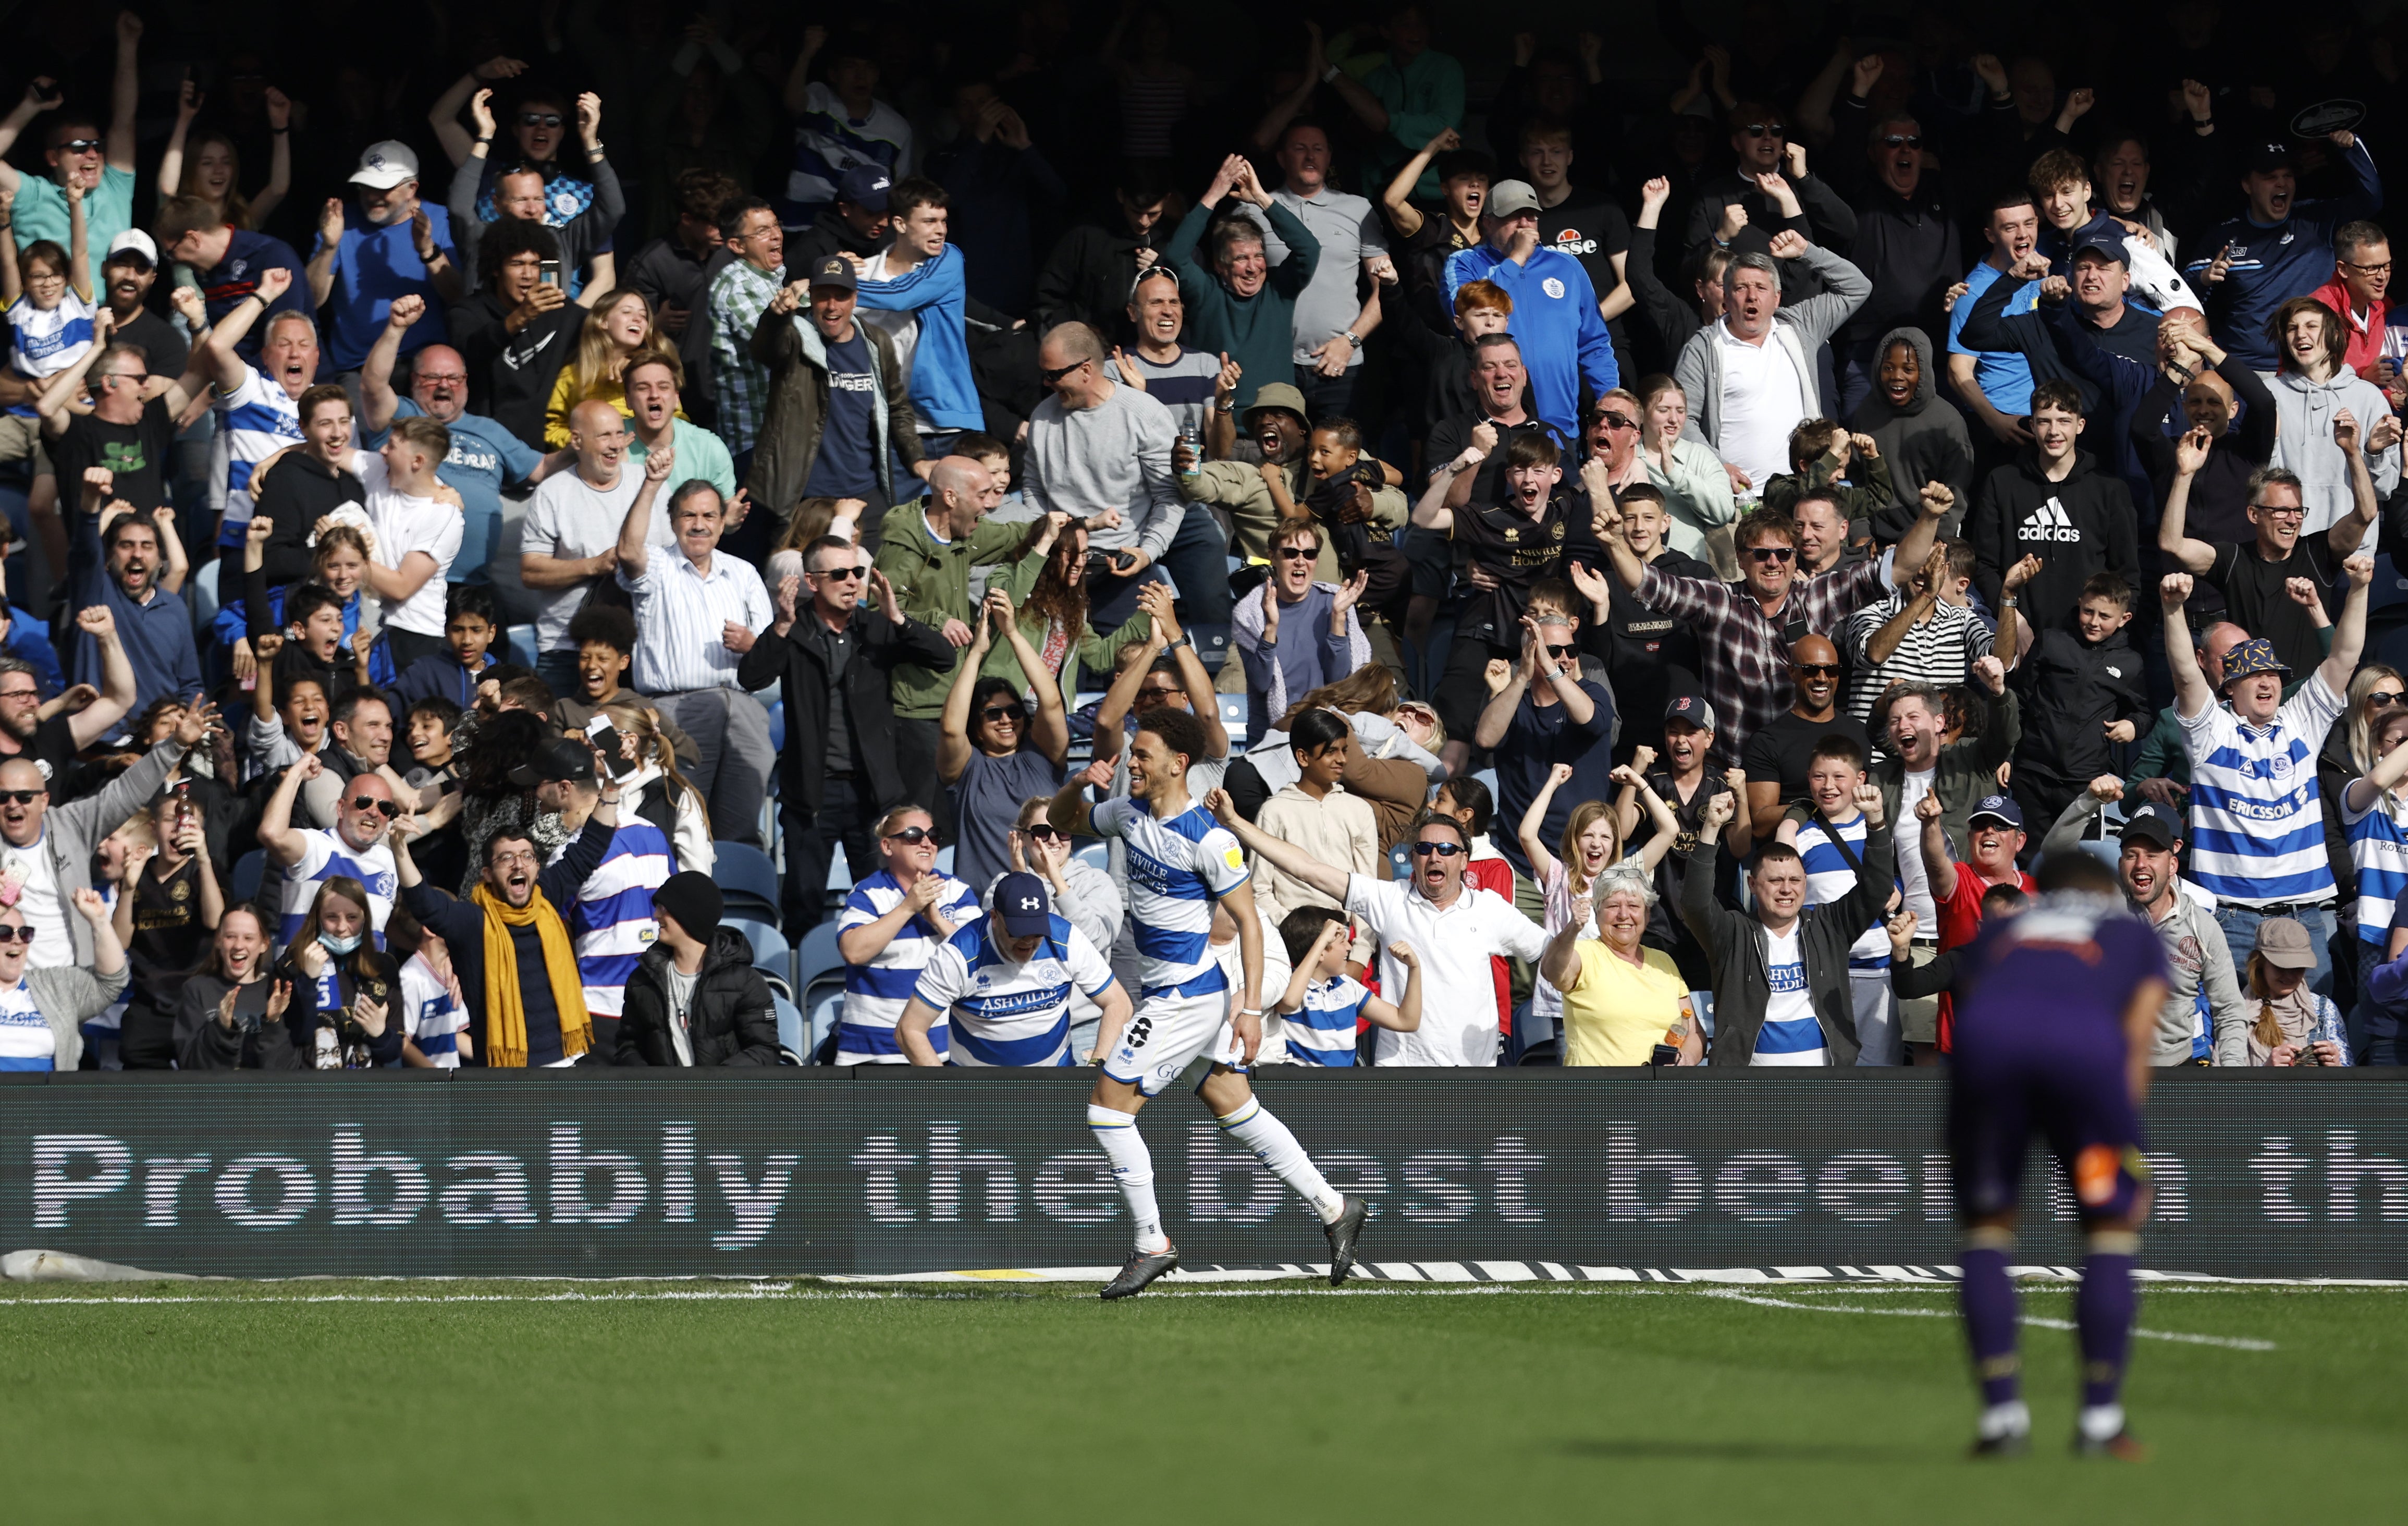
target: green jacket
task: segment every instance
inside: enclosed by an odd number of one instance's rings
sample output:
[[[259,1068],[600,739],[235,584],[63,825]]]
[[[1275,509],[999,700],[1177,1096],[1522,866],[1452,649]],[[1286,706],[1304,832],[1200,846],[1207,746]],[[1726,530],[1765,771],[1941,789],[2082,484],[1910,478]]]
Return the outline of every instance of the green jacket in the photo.
[[[1125,643],[1145,641],[1153,632],[1153,618],[1140,611],[1109,635],[1096,635],[1084,625],[1055,675],[1066,708],[1074,708],[1077,695],[1090,677],[1097,680],[1094,687],[1105,687],[1116,668],[1118,653]],[[1029,644],[1042,654],[1047,634],[1045,620],[1023,608],[1048,559],[1048,553],[1032,553],[1010,566],[999,580],[991,575],[988,587],[1004,587],[1021,612],[1018,624]],[[1029,681],[1010,644],[998,641],[982,665],[981,677],[1003,677],[1025,694]]]
[[[962,541],[940,541],[929,529],[924,513],[929,500],[924,498],[891,508],[882,523],[882,542],[873,563],[892,584],[906,614],[937,629],[952,619],[968,624],[976,611],[968,586],[970,567],[993,565],[1009,559],[1026,533],[1027,525],[983,521]],[[940,669],[898,661],[892,669],[891,694],[897,717],[933,721],[940,718],[959,654]]]
[[[1762,505],[1787,514],[1794,514],[1795,505],[1809,488],[1830,490],[1837,498],[1845,518],[1851,522],[1870,518],[1896,502],[1886,457],[1860,459],[1855,466],[1856,485],[1836,481],[1836,460],[1828,452],[1799,472],[1775,476],[1763,486]]]
[[[1242,412],[1266,382],[1291,382],[1295,376],[1293,318],[1296,300],[1311,279],[1321,256],[1319,241],[1287,208],[1274,200],[1262,213],[1270,229],[1289,249],[1288,259],[1271,267],[1262,288],[1252,297],[1239,297],[1228,290],[1211,266],[1210,247],[1198,248],[1216,209],[1199,204],[1188,212],[1161,252],[1161,259],[1179,274],[1186,315],[1186,342],[1199,351],[1225,353],[1243,368],[1234,405]]]

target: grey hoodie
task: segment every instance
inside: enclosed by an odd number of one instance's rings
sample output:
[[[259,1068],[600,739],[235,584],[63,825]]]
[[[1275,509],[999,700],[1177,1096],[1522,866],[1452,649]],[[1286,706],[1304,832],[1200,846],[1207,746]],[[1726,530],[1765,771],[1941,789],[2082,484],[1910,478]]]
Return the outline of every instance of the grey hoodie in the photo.
[[[1852,429],[1870,436],[1890,466],[1891,482],[1900,507],[1910,512],[1926,482],[1940,482],[1955,491],[1959,520],[1971,500],[1974,459],[1968,430],[1957,410],[1937,399],[1933,343],[1921,328],[1901,325],[1884,334],[1874,356],[1877,367],[1898,342],[1910,344],[1919,362],[1920,382],[1911,405],[1902,409],[1891,405],[1876,387],[1849,421]],[[1910,519],[1895,526],[1899,536],[1912,525]]]
[[[2271,465],[2290,469],[2300,478],[2306,512],[2300,535],[2318,534],[2355,510],[2346,456],[2333,439],[2334,419],[2346,407],[2358,424],[2361,439],[2390,409],[2382,390],[2345,367],[2319,384],[2288,368],[2264,377],[2276,405],[2277,431]],[[2377,499],[2389,496],[2401,481],[2401,450],[2398,445],[2368,458]]]

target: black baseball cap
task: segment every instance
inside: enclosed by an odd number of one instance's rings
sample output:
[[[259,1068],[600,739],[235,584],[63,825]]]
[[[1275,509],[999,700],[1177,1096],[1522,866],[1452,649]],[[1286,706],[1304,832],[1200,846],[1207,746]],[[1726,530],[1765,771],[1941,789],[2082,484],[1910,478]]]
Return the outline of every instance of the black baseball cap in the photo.
[[[841,256],[831,254],[813,263],[807,277],[811,287],[829,286],[851,292],[857,291],[857,280],[852,265]]]
[[[538,753],[531,761],[514,766],[509,772],[509,782],[518,788],[530,788],[546,782],[593,783],[596,777],[593,750],[587,743],[563,739],[554,741]]]
[[[2112,235],[2104,231],[2095,233],[2074,247],[2069,259],[2077,260],[2086,254],[2129,266],[2129,257],[2119,230],[2117,234]]]
[[[2252,145],[2246,151],[2243,166],[2244,173],[2263,173],[2296,167],[2288,144],[2277,139],[2266,139]]]
[[[2123,841],[2141,840],[2170,851],[2184,840],[2181,822],[2171,807],[2150,800],[2127,814],[2120,835]]]
[[[993,913],[1008,934],[1013,937],[1041,936],[1051,931],[1051,909],[1044,883],[1036,875],[1023,871],[1008,873],[996,882],[992,902]]]

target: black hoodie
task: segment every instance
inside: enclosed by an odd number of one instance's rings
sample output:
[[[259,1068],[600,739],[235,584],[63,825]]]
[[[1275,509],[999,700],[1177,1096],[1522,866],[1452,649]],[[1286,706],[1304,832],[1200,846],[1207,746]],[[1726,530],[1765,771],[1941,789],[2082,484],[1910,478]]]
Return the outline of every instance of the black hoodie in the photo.
[[[1937,399],[1933,342],[1921,328],[1901,325],[1883,334],[1872,361],[1877,369],[1896,343],[1908,343],[1919,360],[1920,382],[1909,407],[1894,407],[1876,387],[1852,416],[1850,428],[1870,435],[1889,465],[1893,492],[1904,515],[1885,540],[1893,542],[1912,527],[1914,511],[1924,484],[1936,481],[1952,488],[1962,514],[1970,511],[1974,482],[1974,459],[1970,437],[1961,414],[1953,407]]]
[[[1990,608],[1999,610],[2002,574],[2028,554],[2042,557],[2042,569],[2022,590],[2018,613],[2036,630],[2045,632],[2069,625],[2076,610],[2084,583],[2096,572],[2115,570],[2139,588],[2136,519],[2128,489],[2120,478],[2100,471],[2090,453],[2076,451],[2071,470],[2062,482],[2051,482],[2042,474],[2036,448],[2028,448],[2013,462],[1994,468],[1982,484],[1964,533],[1976,551],[1976,583]]]

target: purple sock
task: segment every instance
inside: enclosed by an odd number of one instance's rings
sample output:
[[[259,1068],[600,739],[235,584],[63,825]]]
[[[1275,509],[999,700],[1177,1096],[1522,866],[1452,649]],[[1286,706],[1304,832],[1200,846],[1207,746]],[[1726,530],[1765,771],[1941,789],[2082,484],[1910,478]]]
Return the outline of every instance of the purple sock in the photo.
[[[2019,1396],[2019,1359],[2017,1353],[2017,1299],[2008,1274],[2005,1252],[1990,1248],[1969,1248],[1961,1253],[1960,1303],[1977,1375],[1986,1405],[2009,1403]]]
[[[2137,1296],[2132,1274],[2136,1257],[2129,1253],[2093,1251],[2086,1256],[2076,1301],[2075,1317],[2083,1362],[2083,1404],[2087,1408],[2116,1404],[2137,1307]]]

